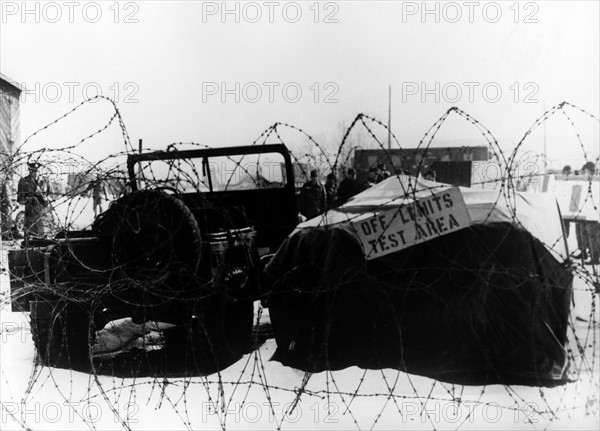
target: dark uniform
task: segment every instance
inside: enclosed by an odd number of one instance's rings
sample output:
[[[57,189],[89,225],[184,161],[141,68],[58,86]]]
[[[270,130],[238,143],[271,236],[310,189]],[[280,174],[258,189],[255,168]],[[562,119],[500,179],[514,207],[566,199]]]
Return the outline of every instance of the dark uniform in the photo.
[[[37,167],[30,163],[30,174],[20,179],[18,185],[18,190],[17,201],[25,206],[24,225],[24,232],[25,236],[42,236],[45,234],[44,221],[44,208],[47,203],[43,191],[43,184],[36,176]]]
[[[327,209],[333,208],[336,204],[337,188],[336,177],[332,174],[327,175],[327,180],[324,187],[325,188]]]
[[[300,208],[303,215],[309,219],[316,217],[324,212],[326,203],[325,192],[324,187],[317,181],[316,172],[311,172],[311,178],[314,179],[304,184],[300,192]]]
[[[363,189],[355,178],[344,178],[340,183],[337,191],[338,205],[342,205],[347,202],[350,198],[359,193],[363,190]]]
[[[390,177],[390,172],[386,169],[384,164],[380,164],[377,168],[377,175],[375,179],[375,183],[377,184]]]

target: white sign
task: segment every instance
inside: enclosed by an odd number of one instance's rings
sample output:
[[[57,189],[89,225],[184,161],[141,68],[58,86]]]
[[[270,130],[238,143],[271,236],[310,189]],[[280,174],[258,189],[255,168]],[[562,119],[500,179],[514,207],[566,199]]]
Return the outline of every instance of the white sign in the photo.
[[[374,259],[459,230],[468,227],[471,222],[462,194],[458,188],[451,188],[405,205],[377,212],[372,216],[351,222],[357,233],[367,260]]]
[[[567,180],[555,180],[550,190],[556,197],[563,217],[570,217],[585,220],[600,221],[600,214],[598,210],[598,206],[600,201],[600,183],[596,178],[592,180],[574,177]]]

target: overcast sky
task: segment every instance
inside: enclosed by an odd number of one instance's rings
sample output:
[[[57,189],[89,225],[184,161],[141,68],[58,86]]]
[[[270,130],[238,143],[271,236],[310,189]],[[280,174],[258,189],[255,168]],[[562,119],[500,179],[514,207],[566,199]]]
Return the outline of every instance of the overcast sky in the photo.
[[[388,85],[392,86],[392,129],[403,145],[413,148],[431,125],[451,106],[458,106],[488,127],[507,149],[511,149],[540,114],[565,99],[599,116],[599,5],[598,1],[474,2],[334,2],[229,2],[225,14],[223,2],[172,2],[150,1],[122,2],[27,2],[27,12],[21,2],[3,1],[0,37],[0,71],[28,88],[21,109],[21,140],[75,106],[98,89],[116,100],[132,140],[142,138],[147,148],[163,148],[171,142],[192,141],[218,146],[248,144],[275,121],[292,123],[325,143],[338,141],[342,130],[360,111],[387,122]],[[71,145],[103,126],[111,116],[110,104],[99,101],[31,140],[27,148]],[[565,116],[554,118],[546,127],[549,157],[561,163],[563,158],[578,151],[574,134],[570,134]],[[81,153],[92,158],[123,149],[118,128],[113,127],[81,147]],[[439,133],[442,140],[485,144],[473,127],[455,117]],[[598,152],[598,123],[574,112],[572,118],[583,134],[588,150]],[[531,141],[532,148],[541,142],[541,128]]]

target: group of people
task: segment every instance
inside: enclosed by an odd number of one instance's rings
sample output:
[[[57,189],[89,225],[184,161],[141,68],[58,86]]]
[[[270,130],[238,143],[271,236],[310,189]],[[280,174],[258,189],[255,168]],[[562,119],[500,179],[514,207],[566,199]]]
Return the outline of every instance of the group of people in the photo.
[[[327,210],[344,204],[355,195],[391,176],[383,164],[379,164],[377,168],[373,168],[369,170],[367,178],[364,183],[360,183],[356,178],[356,172],[354,168],[348,168],[345,173],[345,176],[338,185],[336,175],[333,173],[328,174],[324,185],[320,183],[317,170],[310,171],[310,179],[301,188],[300,193],[299,210],[303,217],[307,219],[313,218],[323,213]]]

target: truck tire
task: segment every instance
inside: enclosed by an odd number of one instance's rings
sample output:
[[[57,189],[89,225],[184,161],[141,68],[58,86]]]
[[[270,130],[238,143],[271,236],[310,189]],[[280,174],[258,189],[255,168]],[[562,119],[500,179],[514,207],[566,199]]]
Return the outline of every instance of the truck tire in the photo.
[[[89,314],[82,305],[75,302],[37,300],[30,303],[31,312],[30,317],[30,325],[37,356],[36,360],[41,365],[78,370],[89,370],[89,355],[90,325]]]
[[[112,242],[112,263],[127,277],[135,281],[160,283],[170,274],[176,273],[181,277],[195,278],[202,257],[201,248],[201,235],[197,222],[188,207],[175,195],[169,194],[162,190],[140,190],[123,197],[112,203],[107,211],[94,222],[94,229],[102,236],[109,236]]]

